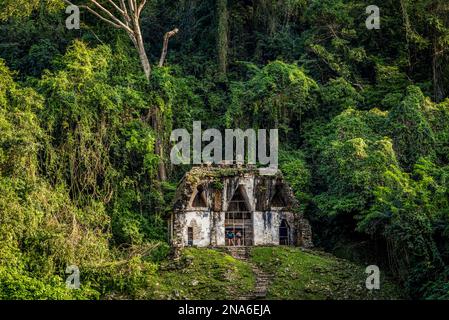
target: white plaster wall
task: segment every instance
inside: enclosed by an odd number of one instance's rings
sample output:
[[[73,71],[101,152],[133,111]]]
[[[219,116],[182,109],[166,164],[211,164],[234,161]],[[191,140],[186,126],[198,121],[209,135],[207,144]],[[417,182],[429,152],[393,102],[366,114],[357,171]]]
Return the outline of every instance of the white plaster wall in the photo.
[[[265,212],[255,211],[253,217],[254,243],[254,245],[275,245],[279,244],[279,216],[277,212]]]
[[[187,211],[184,215],[183,242],[184,246],[188,246],[188,227],[193,226],[194,232],[193,245],[198,247],[217,246],[225,246],[225,212],[210,213],[209,211]],[[279,227],[282,218],[285,218],[289,224],[292,232],[294,228],[293,223],[293,213],[273,211],[265,212],[257,211],[253,213],[253,229],[254,241],[253,245],[279,245]],[[197,224],[191,224],[194,219]],[[211,215],[214,214],[215,218]]]
[[[185,213],[185,227],[183,231],[183,241],[185,246],[188,246],[188,227],[193,226],[194,230],[193,231],[194,236],[193,241],[193,246],[204,247],[210,245],[210,237],[211,229],[210,216],[211,214],[207,211],[189,211]],[[197,223],[192,225],[193,220]]]
[[[225,246],[225,212],[217,212],[213,213],[206,211],[187,211],[184,216],[183,241],[184,246],[188,246],[188,227],[194,227],[194,232],[193,245],[199,247],[206,247],[210,245],[217,246]],[[196,224],[192,224],[193,220],[195,220]],[[215,215],[215,218],[212,216]]]
[[[294,228],[293,223],[294,215],[289,212],[282,212],[274,211],[264,212],[256,211],[253,216],[254,238],[254,245],[279,245],[279,227],[281,222],[283,218],[285,218],[290,227],[290,231],[293,232]]]

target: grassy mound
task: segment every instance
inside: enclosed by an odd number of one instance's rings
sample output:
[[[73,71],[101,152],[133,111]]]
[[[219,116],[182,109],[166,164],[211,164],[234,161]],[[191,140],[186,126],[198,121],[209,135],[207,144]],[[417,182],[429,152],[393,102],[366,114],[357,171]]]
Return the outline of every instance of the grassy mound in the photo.
[[[236,259],[226,254],[215,250],[195,248],[187,248],[182,251],[182,255],[179,261],[165,262],[161,264],[158,274],[159,278],[157,289],[154,293],[154,298],[161,299],[234,299],[236,297],[248,294],[253,289],[255,282],[255,278],[250,265],[242,261]]]
[[[401,299],[400,289],[381,273],[380,290],[367,290],[365,284],[367,276],[365,268],[322,252],[288,247],[254,247],[251,252],[251,261],[265,271],[275,276],[268,290],[267,299],[299,299],[303,300],[330,299]]]
[[[322,252],[290,247],[253,247],[248,260],[236,259],[222,251],[204,248],[186,248],[182,250],[180,259],[174,260],[168,258],[158,262],[143,261],[142,259],[135,259],[123,264],[97,269],[84,277],[84,283],[88,283],[100,293],[102,299],[209,299],[222,300],[253,296],[256,284],[256,278],[253,267],[257,267],[273,277],[268,286],[266,299],[296,299],[300,300],[335,299],[398,299],[403,297],[399,288],[381,273],[380,290],[367,290],[365,286],[366,277],[365,266],[356,265],[347,261]]]

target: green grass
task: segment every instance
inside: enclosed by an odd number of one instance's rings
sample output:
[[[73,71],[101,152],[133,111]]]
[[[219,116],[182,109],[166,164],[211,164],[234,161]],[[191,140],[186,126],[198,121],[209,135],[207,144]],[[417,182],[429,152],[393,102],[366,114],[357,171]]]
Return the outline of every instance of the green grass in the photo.
[[[242,261],[235,259],[227,254],[214,250],[201,248],[187,248],[182,251],[182,255],[179,261],[163,262],[158,273],[159,278],[159,282],[154,293],[154,298],[161,299],[232,299],[236,297],[248,294],[253,289],[255,282],[255,278],[250,265]]]
[[[365,266],[360,266],[319,251],[290,247],[253,247],[249,261],[238,260],[222,251],[204,248],[186,248],[182,250],[180,258],[176,260],[168,258],[157,263],[143,261],[139,259],[109,270],[98,272],[103,275],[104,288],[100,291],[105,299],[214,299],[218,300],[229,299],[237,299],[243,296],[251,296],[256,280],[252,268],[254,264],[274,277],[268,289],[267,299],[297,299],[301,300],[334,299],[401,299],[400,289],[381,274],[381,290],[368,291],[365,286],[366,277]],[[114,279],[113,283],[108,282],[107,279]]]
[[[365,286],[366,277],[365,268],[322,252],[288,247],[254,247],[251,252],[251,261],[259,267],[275,276],[268,292],[267,299],[302,299],[306,300],[329,299],[401,299],[400,289],[390,281],[381,273],[380,290],[367,290]]]

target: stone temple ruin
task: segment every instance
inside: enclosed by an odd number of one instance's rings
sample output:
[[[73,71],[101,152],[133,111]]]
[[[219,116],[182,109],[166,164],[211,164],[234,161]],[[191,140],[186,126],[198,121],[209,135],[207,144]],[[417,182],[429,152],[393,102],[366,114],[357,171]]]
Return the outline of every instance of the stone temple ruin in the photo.
[[[312,247],[312,235],[309,223],[299,212],[298,203],[291,190],[284,180],[280,171],[272,175],[264,175],[255,168],[250,167],[224,166],[216,167],[206,166],[192,168],[184,177],[179,184],[175,198],[173,211],[169,218],[169,230],[172,247],[179,248],[187,246],[207,247],[228,246],[287,245],[293,245],[307,247]]]

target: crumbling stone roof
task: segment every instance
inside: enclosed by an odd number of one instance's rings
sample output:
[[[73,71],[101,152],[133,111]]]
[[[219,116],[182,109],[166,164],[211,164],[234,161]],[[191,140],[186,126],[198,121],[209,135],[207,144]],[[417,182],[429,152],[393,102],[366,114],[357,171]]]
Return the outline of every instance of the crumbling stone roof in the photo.
[[[271,201],[276,192],[280,192],[283,199],[284,209],[294,212],[299,212],[299,204],[292,191],[286,182],[280,170],[271,175],[261,174],[260,170],[253,166],[247,166],[223,165],[221,166],[198,166],[194,167],[184,175],[178,186],[174,199],[173,208],[175,213],[180,212],[187,209],[194,193],[199,185],[201,185],[210,198],[214,199],[211,204],[212,211],[221,211],[221,197],[225,182],[228,188],[234,188],[234,190],[229,190],[228,194],[232,194],[238,187],[243,178],[254,177],[254,196],[256,199],[256,206],[255,211],[269,211],[271,206]]]

